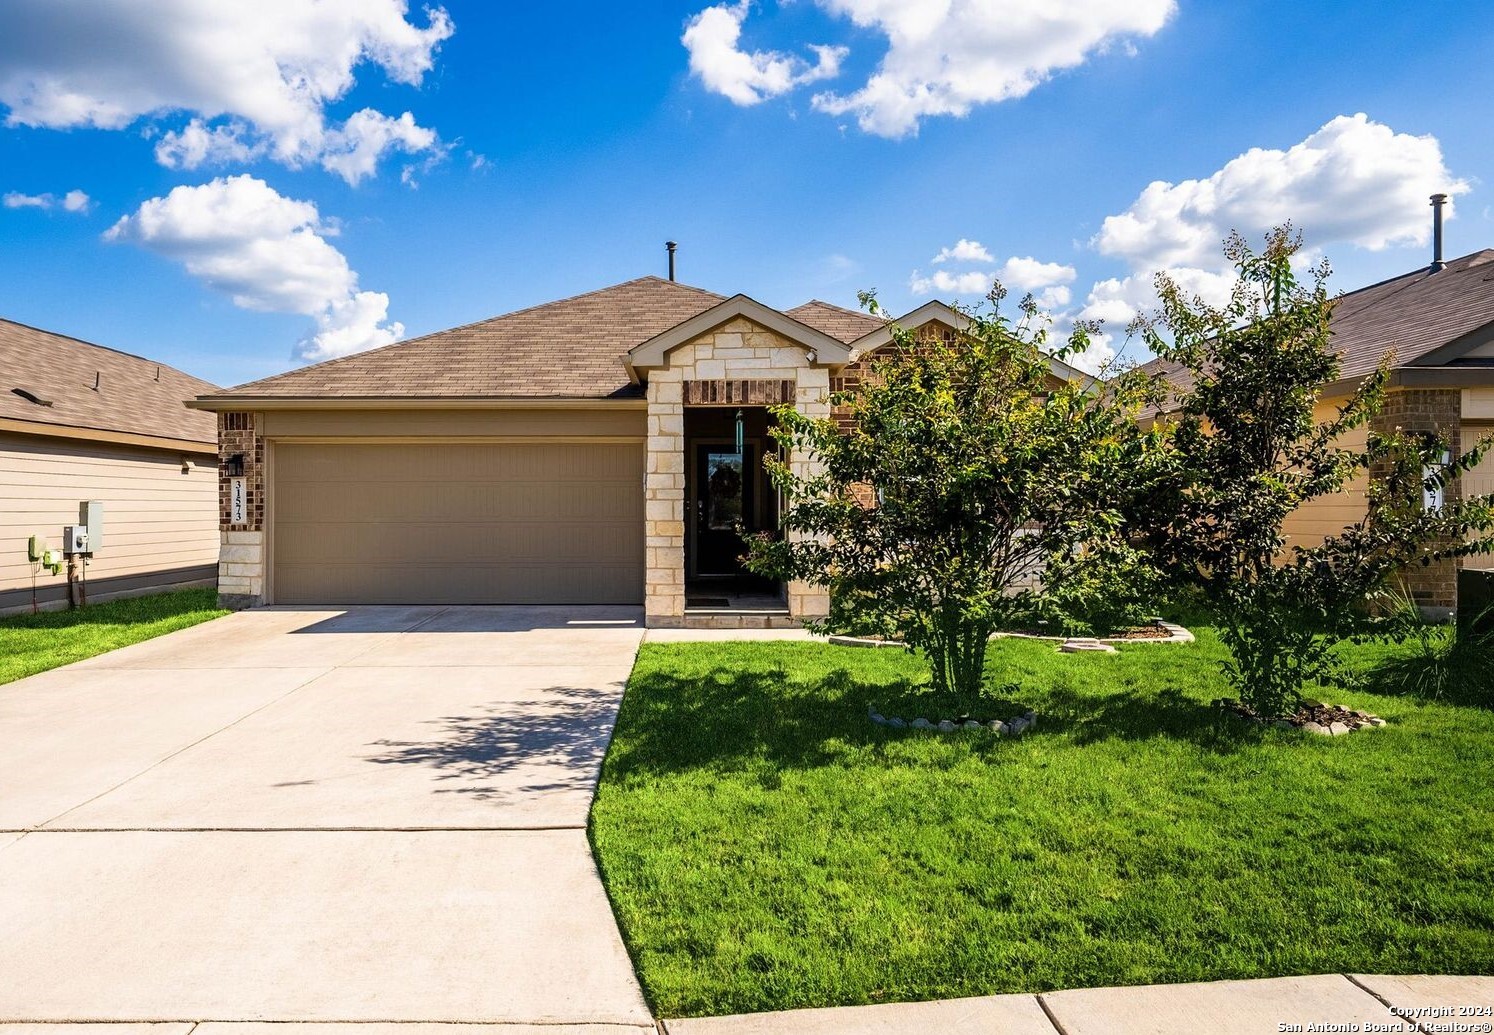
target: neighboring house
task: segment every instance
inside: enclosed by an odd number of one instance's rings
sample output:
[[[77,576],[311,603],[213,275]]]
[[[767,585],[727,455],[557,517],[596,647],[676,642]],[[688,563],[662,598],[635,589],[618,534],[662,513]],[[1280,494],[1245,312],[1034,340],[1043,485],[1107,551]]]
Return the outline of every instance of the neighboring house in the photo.
[[[1332,344],[1343,360],[1339,381],[1325,387],[1319,409],[1320,419],[1329,419],[1362,381],[1391,356],[1392,370],[1386,406],[1370,425],[1377,430],[1399,428],[1408,432],[1435,432],[1449,439],[1452,450],[1461,452],[1494,433],[1494,250],[1487,249],[1449,261],[1440,270],[1427,267],[1340,296],[1332,320]],[[1313,546],[1366,515],[1366,484],[1362,479],[1348,494],[1313,501],[1296,512],[1285,525],[1290,545]],[[1494,566],[1494,561],[1476,558],[1465,562],[1450,560],[1406,571],[1402,577],[1419,604],[1430,612],[1445,612],[1457,606],[1457,570],[1464,562],[1476,567]],[[1494,492],[1494,457],[1491,453],[1478,468],[1445,487],[1446,500]],[[1364,427],[1351,435],[1344,444],[1363,447],[1370,429]],[[1166,373],[1175,368],[1155,360],[1148,368]]]
[[[29,560],[29,541],[60,551],[64,526],[79,524],[79,503],[101,500],[104,516],[102,544],[79,573],[90,602],[181,587],[213,585],[218,567],[216,423],[211,415],[184,408],[183,398],[216,390],[211,384],[147,359],[0,319],[0,566],[0,614],[67,606],[68,574],[56,575]]]
[[[816,301],[780,313],[741,294],[730,298],[656,277],[645,278],[199,397],[189,405],[218,412],[223,469],[243,471],[239,486],[226,472],[220,598],[227,604],[643,604],[649,625],[779,625],[826,612],[827,600],[819,588],[765,584],[742,571],[738,521],[749,530],[776,530],[778,501],[762,470],[762,454],[771,448],[769,406],[791,404],[808,414],[829,416],[831,388],[859,377],[861,356],[890,342],[889,326],[876,318]],[[963,327],[964,317],[941,303],[929,303],[897,322],[922,334]],[[245,489],[242,513],[231,513],[228,493]],[[1086,376],[1055,361],[1055,376]]]

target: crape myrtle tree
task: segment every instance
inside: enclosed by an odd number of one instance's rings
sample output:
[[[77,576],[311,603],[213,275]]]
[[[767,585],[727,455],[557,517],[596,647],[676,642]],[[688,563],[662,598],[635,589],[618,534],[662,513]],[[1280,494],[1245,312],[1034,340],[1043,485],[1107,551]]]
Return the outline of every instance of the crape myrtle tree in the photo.
[[[1430,509],[1423,505],[1423,489],[1466,471],[1481,459],[1484,444],[1456,457],[1436,437],[1369,430],[1363,450],[1341,444],[1346,433],[1368,426],[1383,404],[1388,376],[1388,362],[1324,422],[1317,418],[1322,389],[1340,378],[1340,362],[1330,343],[1333,302],[1325,287],[1329,266],[1321,262],[1301,281],[1292,263],[1301,239],[1288,224],[1270,232],[1259,255],[1236,233],[1224,245],[1238,275],[1229,303],[1219,308],[1187,295],[1166,274],[1157,277],[1161,313],[1141,330],[1148,347],[1173,367],[1161,376],[1174,396],[1162,421],[1169,469],[1144,496],[1134,520],[1159,568],[1177,582],[1200,587],[1220,620],[1222,640],[1230,652],[1224,674],[1243,702],[1262,714],[1287,714],[1300,704],[1303,685],[1330,677],[1333,646],[1354,630],[1372,596],[1402,567],[1490,550],[1494,511],[1487,495]],[[1310,501],[1342,493],[1371,473],[1366,517],[1311,548],[1289,545],[1282,529],[1289,515]]]
[[[1043,592],[1029,583],[1050,556],[1071,557],[1120,533],[1128,486],[1145,466],[1150,437],[1137,423],[1142,382],[1127,380],[1122,388],[1102,391],[1095,382],[1057,384],[1045,353],[1049,322],[1027,295],[1013,321],[1000,312],[1004,292],[998,283],[983,308],[964,311],[969,323],[948,342],[893,328],[893,341],[875,353],[865,379],[832,401],[849,409],[849,428],[784,407],[774,410],[782,453],[811,460],[799,470],[785,460],[768,460],[769,474],[786,502],[781,515],[782,539],[754,539],[748,561],[754,571],[827,588],[831,597],[828,617],[814,624],[820,631],[895,634],[929,660],[934,688],[973,698],[981,692],[988,641],[994,631],[1031,621]],[[1094,327],[1082,324],[1053,355],[1062,358],[1088,348]],[[1094,565],[1128,553],[1096,549]],[[880,313],[873,294],[861,296],[869,312]],[[1095,584],[1112,584],[1112,576],[1089,574]]]

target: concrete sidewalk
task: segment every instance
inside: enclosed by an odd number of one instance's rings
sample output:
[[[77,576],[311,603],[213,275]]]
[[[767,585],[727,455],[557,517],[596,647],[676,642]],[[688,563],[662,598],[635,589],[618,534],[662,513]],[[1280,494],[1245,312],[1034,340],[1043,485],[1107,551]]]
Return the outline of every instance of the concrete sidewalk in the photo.
[[[923,1035],[1257,1035],[1296,1031],[1386,1032],[1489,1031],[1494,1018],[1494,977],[1410,976],[1404,977],[1355,974],[1073,990],[1035,995],[1019,995],[664,1021],[663,1028],[670,1035]],[[1439,1029],[1438,1024],[1461,1023],[1468,1027]],[[1460,1016],[1459,1007],[1475,1012]]]

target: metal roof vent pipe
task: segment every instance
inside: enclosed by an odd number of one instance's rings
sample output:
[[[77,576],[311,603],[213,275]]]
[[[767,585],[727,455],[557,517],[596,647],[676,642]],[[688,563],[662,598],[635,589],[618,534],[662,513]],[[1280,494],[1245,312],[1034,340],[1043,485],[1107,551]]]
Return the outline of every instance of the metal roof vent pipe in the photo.
[[[676,280],[676,269],[675,260],[677,243],[673,241],[666,241],[666,248],[668,255],[668,279],[672,282]],[[1439,242],[1440,240],[1440,230],[1439,232]]]
[[[1443,258],[1443,209],[1448,197],[1445,193],[1437,193],[1430,196],[1430,202],[1434,211],[1433,228],[1433,259],[1428,272],[1433,274],[1446,268],[1446,264]]]

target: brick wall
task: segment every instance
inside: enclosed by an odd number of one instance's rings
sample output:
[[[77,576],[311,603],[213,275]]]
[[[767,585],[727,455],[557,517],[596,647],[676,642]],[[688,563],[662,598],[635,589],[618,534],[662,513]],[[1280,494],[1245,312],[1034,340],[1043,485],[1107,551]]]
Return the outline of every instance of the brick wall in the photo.
[[[1440,436],[1454,455],[1461,453],[1462,393],[1456,389],[1401,389],[1388,393],[1383,411],[1373,419],[1372,428],[1381,434],[1397,430],[1408,433],[1429,432]],[[1420,607],[1435,611],[1455,608],[1457,603],[1457,571],[1460,566],[1460,559],[1444,559],[1425,566],[1414,565],[1403,573],[1403,580]],[[1461,485],[1455,480],[1446,487],[1445,499],[1451,503],[1461,498]]]
[[[857,357],[856,361],[843,367],[830,381],[830,390],[832,394],[855,390],[868,374],[877,351],[872,351]],[[917,329],[916,334],[917,339],[937,338],[947,344],[953,343],[958,332],[947,325],[937,321],[930,321]],[[843,430],[849,430],[852,425],[849,407],[836,405],[832,410],[832,415]]]
[[[264,604],[265,582],[264,526],[265,520],[264,448],[259,415],[247,412],[219,413],[219,484],[220,518],[219,600],[221,606],[238,609]],[[245,522],[232,523],[231,500],[231,479],[227,471],[228,460],[235,455],[242,455],[246,485]]]

